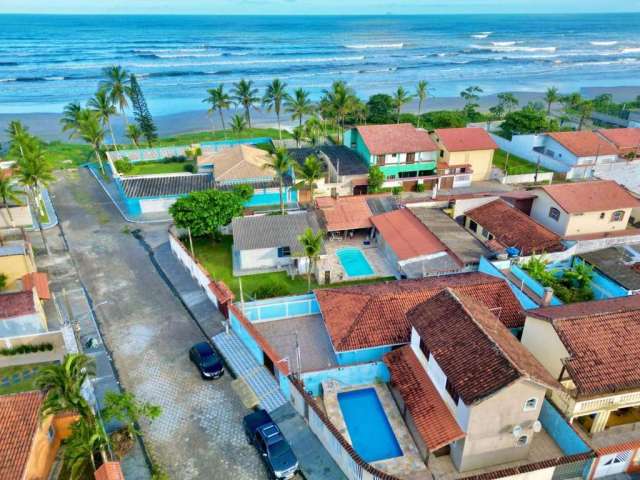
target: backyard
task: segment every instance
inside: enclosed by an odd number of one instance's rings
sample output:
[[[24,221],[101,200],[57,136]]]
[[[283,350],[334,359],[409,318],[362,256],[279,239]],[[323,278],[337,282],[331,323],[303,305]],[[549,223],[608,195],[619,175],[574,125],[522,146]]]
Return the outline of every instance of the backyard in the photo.
[[[160,161],[154,162],[148,161],[150,162],[139,162],[131,164],[131,168],[132,169],[123,174],[126,176],[145,175],[158,174],[183,173],[189,172],[189,166],[193,166],[193,163],[188,161],[183,162],[171,161]]]
[[[508,164],[507,161],[507,152],[498,148],[494,154],[493,163],[494,167],[500,168],[505,174],[510,175],[527,174],[536,172],[536,165],[512,154],[508,154]],[[547,172],[551,171],[541,166],[538,169],[539,172]]]
[[[34,381],[37,370],[41,367],[49,364],[46,363],[40,363],[34,364],[0,368],[0,395],[18,393],[36,389]]]

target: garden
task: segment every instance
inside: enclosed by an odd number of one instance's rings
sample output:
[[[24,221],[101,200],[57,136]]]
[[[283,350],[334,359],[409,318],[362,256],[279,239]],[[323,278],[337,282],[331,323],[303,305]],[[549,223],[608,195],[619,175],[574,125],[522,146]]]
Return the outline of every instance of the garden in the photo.
[[[196,170],[195,160],[182,155],[180,156],[173,156],[160,160],[137,162],[134,163],[127,159],[116,160],[115,164],[116,168],[121,175],[128,176],[181,173],[194,173]]]
[[[541,258],[535,256],[521,266],[532,278],[544,286],[552,288],[556,297],[564,303],[573,303],[593,300],[594,294],[592,287],[593,269],[591,266],[581,262],[575,263],[570,268],[559,270],[561,269],[548,268],[548,262]]]
[[[502,170],[507,175],[515,175],[535,173],[536,171],[536,164],[529,162],[522,158],[512,154],[509,154],[503,150],[497,149],[494,154],[493,162],[493,166]],[[538,170],[539,173],[549,172],[549,170],[539,165]]]

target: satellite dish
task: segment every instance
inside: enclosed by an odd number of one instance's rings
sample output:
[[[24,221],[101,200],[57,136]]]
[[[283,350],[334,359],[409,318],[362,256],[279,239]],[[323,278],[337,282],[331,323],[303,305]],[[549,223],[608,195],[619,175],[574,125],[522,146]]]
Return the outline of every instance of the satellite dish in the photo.
[[[513,426],[512,433],[515,438],[519,438],[522,434],[523,429],[522,428],[520,425]]]
[[[540,421],[537,420],[532,424],[532,428],[535,433],[539,433],[542,429],[542,425]]]

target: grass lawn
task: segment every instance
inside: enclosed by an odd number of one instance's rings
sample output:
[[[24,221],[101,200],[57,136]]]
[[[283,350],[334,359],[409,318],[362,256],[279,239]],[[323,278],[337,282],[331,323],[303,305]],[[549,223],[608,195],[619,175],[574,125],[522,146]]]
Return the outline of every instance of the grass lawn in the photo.
[[[215,243],[209,238],[201,238],[193,239],[194,249],[198,259],[215,280],[222,281],[235,293],[236,299],[240,300],[240,293],[238,277],[234,277],[232,271],[232,261],[231,254],[233,241],[232,236],[223,236],[220,242]],[[284,272],[241,276],[246,301],[250,297],[254,297],[253,293],[260,287],[266,285],[277,285],[277,294],[267,296],[282,296],[308,293],[307,276],[300,276],[292,279]],[[380,278],[326,285],[318,285],[313,279],[311,285],[312,289],[344,286],[357,284],[376,283],[386,279]],[[189,246],[186,240],[184,246]]]
[[[182,173],[186,172],[185,167],[193,164],[190,162],[143,162],[141,163],[133,163],[131,171],[124,174],[125,176],[141,175],[160,174],[177,173]]]
[[[204,131],[202,132],[187,133],[168,137],[161,138],[153,145],[158,146],[163,146],[184,145],[209,141],[216,141],[225,140],[225,131]],[[279,139],[279,134],[277,129],[252,128],[245,130],[240,136],[228,130],[226,132],[226,140],[237,139],[246,139],[258,137],[270,137],[273,139]],[[283,129],[282,134],[283,139],[288,139],[292,138],[291,134]]]
[[[80,143],[68,143],[57,141],[47,143],[43,141],[43,145],[46,156],[50,161],[55,169],[63,169],[74,168],[84,163],[93,159],[93,151],[88,145]],[[14,154],[6,156],[10,160],[17,160]]]
[[[510,153],[507,166],[508,170],[507,175],[513,175],[535,173],[536,169],[536,165]],[[500,149],[497,149],[494,154],[493,165],[501,170],[505,171],[505,165],[507,158],[507,152]],[[542,173],[551,171],[541,166],[540,166],[538,171]]]
[[[48,365],[48,363],[37,363],[19,366],[0,368],[0,395],[16,393],[28,391],[36,389],[34,382],[35,375],[32,369]],[[3,379],[8,379],[11,384],[7,386],[3,384]],[[14,375],[18,375],[19,381],[18,383],[13,383]],[[24,377],[26,373],[27,378]]]

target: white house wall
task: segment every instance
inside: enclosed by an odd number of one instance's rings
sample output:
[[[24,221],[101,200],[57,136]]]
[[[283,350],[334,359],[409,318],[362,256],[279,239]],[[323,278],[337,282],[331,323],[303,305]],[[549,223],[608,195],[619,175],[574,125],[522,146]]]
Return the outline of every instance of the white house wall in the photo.
[[[268,248],[264,249],[241,250],[239,255],[240,259],[240,265],[241,269],[270,268],[276,267],[279,263],[289,263],[286,258],[279,258],[277,254],[277,248]]]
[[[521,342],[546,369],[554,378],[558,378],[562,369],[562,364],[561,359],[569,357],[569,354],[554,329],[550,322],[529,317],[527,317],[523,331]]]
[[[565,235],[570,218],[570,216],[563,210],[542,190],[535,190],[534,193],[538,196],[533,202],[530,216],[535,220],[557,234],[562,236]],[[559,220],[557,221],[549,217],[549,211],[551,207],[557,208],[560,212]]]
[[[150,213],[167,212],[173,203],[178,199],[176,198],[162,198],[158,199],[141,199],[140,203],[141,213]]]

